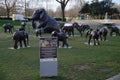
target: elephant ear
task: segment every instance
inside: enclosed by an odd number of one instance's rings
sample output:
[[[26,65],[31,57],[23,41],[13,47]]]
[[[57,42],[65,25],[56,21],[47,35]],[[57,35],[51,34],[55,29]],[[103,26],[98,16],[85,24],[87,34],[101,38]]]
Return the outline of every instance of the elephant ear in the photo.
[[[46,13],[45,9],[41,9],[39,10],[40,16],[40,20]]]

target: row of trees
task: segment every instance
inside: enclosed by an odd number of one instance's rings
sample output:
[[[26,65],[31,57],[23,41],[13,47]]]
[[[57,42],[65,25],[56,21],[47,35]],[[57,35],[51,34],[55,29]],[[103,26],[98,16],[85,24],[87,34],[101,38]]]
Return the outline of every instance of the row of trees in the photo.
[[[118,16],[120,12],[119,11],[117,8],[113,7],[114,6],[114,2],[113,4],[112,0],[102,0],[104,1],[93,0],[92,3],[88,4],[90,3],[86,3],[83,7],[79,12],[81,14],[86,14],[91,16],[95,18],[104,18],[105,14],[108,13],[109,17],[116,14]]]
[[[11,14],[18,13],[24,13],[25,16],[31,16],[33,12],[36,7],[32,7],[31,9],[31,5],[37,5],[35,6],[40,5],[40,6],[36,8],[44,7],[40,4],[37,3],[47,2],[45,3],[49,2],[53,2],[53,0],[0,0],[0,5],[1,11],[0,12],[0,16],[7,16],[8,19],[11,15]],[[68,3],[69,2],[73,1],[77,3],[77,4],[80,3],[80,4],[84,1],[82,0],[54,0],[60,4],[60,9],[59,10],[61,11],[56,10],[61,13],[63,21],[65,18],[65,9]],[[50,12],[52,12],[52,10],[47,10]]]
[[[119,10],[119,5],[118,7],[117,5],[118,9],[117,8],[113,8],[114,4],[113,2],[112,4],[112,0],[105,0],[101,1],[97,0],[94,0],[89,4],[87,1],[86,5],[84,0],[53,0],[55,1],[59,3],[60,5],[57,9],[55,13],[52,9],[47,10],[50,15],[54,17],[62,17],[62,20],[65,20],[65,16],[74,17],[78,15],[78,13],[82,14],[86,14],[92,16],[92,17],[103,18],[106,12],[108,13],[108,15],[118,14],[119,13],[118,8]],[[0,16],[7,16],[8,19],[12,14],[14,14],[21,13],[25,15],[26,17],[31,16],[33,12],[36,9],[34,8],[39,8],[45,6],[43,5],[42,4],[44,2],[47,4],[45,5],[49,7],[47,3],[50,2],[52,3],[54,1],[52,0],[0,0]],[[74,1],[76,5],[71,9],[70,9],[67,11],[65,11],[65,9],[68,3],[73,3]],[[36,5],[34,6],[31,5]],[[41,4],[39,4],[40,2]]]

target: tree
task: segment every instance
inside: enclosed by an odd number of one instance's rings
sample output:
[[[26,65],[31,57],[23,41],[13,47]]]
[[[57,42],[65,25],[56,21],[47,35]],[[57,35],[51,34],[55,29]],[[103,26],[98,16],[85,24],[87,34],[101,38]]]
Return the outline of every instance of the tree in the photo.
[[[90,11],[90,7],[88,3],[86,3],[81,10],[81,11],[78,12],[80,13],[84,13],[82,14],[86,13],[89,13]]]
[[[112,3],[112,0],[104,0],[99,2],[98,0],[93,0],[91,4],[90,3],[88,7],[88,4],[83,7],[80,12],[83,13],[88,13],[88,11],[90,15],[94,17],[98,17],[96,18],[100,17],[98,18],[104,18],[105,13],[106,13],[107,11],[108,15],[118,14],[119,13],[117,9],[115,8],[113,8],[114,3]],[[90,11],[87,10],[91,9],[90,10]],[[87,8],[87,9],[86,10],[86,8]]]
[[[70,0],[55,0],[60,3],[62,12],[62,20],[65,21],[65,8],[67,4]]]
[[[0,7],[0,17],[3,16],[7,16],[5,15],[6,11],[5,13],[5,8],[1,6]]]
[[[5,6],[6,11],[6,15],[8,19],[10,16],[10,11],[11,13],[16,5],[17,0],[1,0],[0,3],[4,8]]]

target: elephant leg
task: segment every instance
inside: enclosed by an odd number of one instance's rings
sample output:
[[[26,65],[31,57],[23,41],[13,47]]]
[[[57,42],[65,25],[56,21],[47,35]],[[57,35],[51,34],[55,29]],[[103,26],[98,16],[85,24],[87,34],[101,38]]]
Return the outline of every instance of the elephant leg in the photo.
[[[11,28],[10,33],[12,33],[12,29]]]
[[[102,36],[104,37],[104,41],[106,41],[106,35]]]
[[[94,44],[92,45],[96,45],[96,41],[97,40],[93,39]]]
[[[100,39],[102,42],[102,35],[100,35]]]
[[[90,43],[92,36],[89,36],[88,44],[90,45]]]
[[[119,36],[119,32],[116,32],[116,36]]]
[[[98,44],[99,45],[100,45],[99,40],[100,39],[96,39]]]
[[[68,31],[68,35],[70,38],[71,34],[71,31]]]
[[[11,33],[13,33],[11,29],[10,32]]]
[[[65,42],[63,41],[62,47],[64,47]]]
[[[23,43],[24,41],[24,46],[27,47],[26,40],[24,38]]]
[[[41,29],[39,32],[39,35],[41,38],[42,34]]]
[[[113,32],[111,30],[110,35],[111,37]]]
[[[36,37],[38,37],[38,32],[36,32]]]
[[[72,31],[72,34],[74,38],[74,31]]]
[[[82,31],[80,31],[80,35],[82,38]]]
[[[20,43],[20,47],[22,47],[22,40],[20,40],[19,43]]]
[[[14,45],[14,49],[17,49],[18,47],[17,42],[18,44],[18,40],[15,40]]]
[[[11,32],[10,28],[9,31],[8,29],[9,33]]]
[[[68,48],[68,44],[66,39],[65,41],[64,39],[62,47],[64,47],[65,44]]]

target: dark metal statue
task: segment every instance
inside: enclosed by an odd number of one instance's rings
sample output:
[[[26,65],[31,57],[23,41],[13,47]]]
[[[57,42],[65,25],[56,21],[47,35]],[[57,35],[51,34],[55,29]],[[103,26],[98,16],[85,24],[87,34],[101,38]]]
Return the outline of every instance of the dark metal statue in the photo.
[[[67,42],[67,38],[68,38],[64,32],[61,32],[53,31],[51,35],[53,36],[51,37],[57,37],[58,39],[58,47],[59,45],[59,41],[62,41],[63,44],[62,45],[63,48],[66,44],[66,47],[70,47],[69,46]]]
[[[82,24],[81,27],[83,28],[83,32],[86,30],[90,29],[90,26],[87,24]]]
[[[71,34],[74,38],[74,29],[73,25],[69,23],[65,23],[63,27],[62,26],[62,31],[63,31],[69,36],[71,36]]]
[[[39,24],[38,28],[43,28],[44,32],[49,32],[49,33],[53,31],[59,31],[60,30],[60,26],[56,20],[48,15],[45,10],[46,9],[40,8],[42,9],[38,9],[34,11],[32,18],[28,19],[34,21],[39,21],[40,24]]]
[[[119,28],[115,26],[111,26],[110,28],[109,26],[110,32],[110,36],[114,35],[112,34],[114,33],[117,35],[115,36],[120,36]]]
[[[4,31],[5,33],[10,32],[8,33],[13,33],[14,27],[12,24],[8,23],[7,23],[3,25]]]
[[[106,28],[104,27],[100,28],[98,28],[98,30],[99,36],[101,40],[106,41],[106,39],[108,32]]]
[[[76,22],[74,22],[73,25],[73,27],[77,29],[81,37],[82,37],[82,36],[83,32],[82,34],[83,30],[83,27],[81,26]]]
[[[88,42],[89,46],[92,38],[94,43],[92,44],[94,45],[100,45],[99,40],[99,35],[98,30],[95,30],[92,29],[88,30],[86,34],[86,39],[88,35],[89,37],[89,38]]]
[[[18,43],[20,43],[20,47],[24,46],[22,44],[23,41],[25,47],[27,47],[28,43],[28,39],[29,41],[28,37],[28,33],[22,30],[22,31],[17,30],[13,35],[14,45],[14,49],[17,49],[18,47]]]

